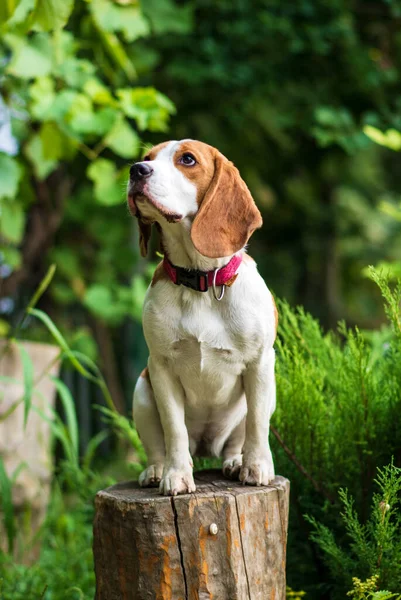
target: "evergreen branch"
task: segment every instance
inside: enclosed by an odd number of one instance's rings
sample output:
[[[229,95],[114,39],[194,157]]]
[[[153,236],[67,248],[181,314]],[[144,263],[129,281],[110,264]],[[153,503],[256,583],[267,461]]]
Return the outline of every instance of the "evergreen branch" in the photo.
[[[281,437],[276,428],[270,425],[270,429],[280,445],[299,471],[309,480],[316,491],[324,496],[331,504],[335,504],[335,498],[314,479],[301,463],[295,454],[295,453],[290,450]]]

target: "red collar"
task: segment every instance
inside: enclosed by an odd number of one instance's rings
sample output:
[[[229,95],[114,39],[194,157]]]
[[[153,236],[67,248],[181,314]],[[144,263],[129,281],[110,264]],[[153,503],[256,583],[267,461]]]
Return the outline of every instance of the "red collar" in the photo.
[[[177,285],[182,285],[201,292],[206,292],[215,282],[215,286],[222,286],[235,276],[242,261],[242,255],[234,255],[225,266],[208,272],[180,267],[173,265],[164,255],[163,266],[170,279]]]

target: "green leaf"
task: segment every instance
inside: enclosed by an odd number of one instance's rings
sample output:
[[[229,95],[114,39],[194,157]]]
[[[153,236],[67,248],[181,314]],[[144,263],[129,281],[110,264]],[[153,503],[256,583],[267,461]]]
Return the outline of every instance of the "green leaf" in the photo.
[[[69,107],[68,111],[65,116],[65,120],[75,133],[88,135],[93,134],[101,136],[107,133],[113,125],[117,117],[118,111],[110,107],[106,107],[94,112],[92,101],[86,94],[76,94]]]
[[[18,5],[15,10],[12,16],[9,20],[7,24],[8,29],[14,28],[17,25],[24,24],[24,28],[28,29],[30,27],[32,20],[29,14],[35,6],[37,0],[20,0],[16,2]]]
[[[96,284],[89,287],[87,290],[83,301],[85,306],[95,315],[106,320],[115,319],[117,317],[118,309],[116,311],[116,304],[109,288],[99,284]]]
[[[110,32],[121,31],[126,41],[131,42],[149,33],[149,26],[147,21],[142,14],[139,6],[121,6],[109,0],[93,0],[90,4],[90,9],[97,24],[101,29]]]
[[[72,11],[74,4],[74,0],[39,0],[37,3],[33,18],[35,22],[39,25],[42,30],[46,31],[63,28],[66,24]]]
[[[81,269],[80,256],[73,247],[67,246],[60,246],[53,249],[51,256],[51,260],[57,265],[58,273],[60,273],[69,280],[81,275]]]
[[[41,281],[39,285],[33,294],[29,302],[25,312],[27,313],[34,307],[35,307],[41,297],[49,286],[53,278],[56,271],[56,264],[51,264],[48,269],[45,275]]]
[[[5,337],[8,335],[11,329],[11,325],[6,321],[4,319],[0,319],[0,337],[4,338]]]
[[[77,299],[77,297],[70,285],[65,283],[59,282],[55,282],[52,287],[51,292],[52,296],[55,300],[55,301],[61,305],[65,305],[74,303]]]
[[[64,89],[56,95],[48,111],[45,116],[49,120],[53,120],[59,123],[65,122],[65,118],[69,111],[76,101],[77,97],[80,96],[80,93],[74,90],[68,89]]]
[[[387,131],[383,132],[376,128],[367,124],[363,129],[366,136],[376,143],[382,146],[386,147],[395,151],[401,150],[401,133],[394,129],[388,129]]]
[[[2,458],[0,456],[0,505],[2,510],[2,514],[8,542],[8,550],[11,554],[13,551],[14,541],[16,533],[15,519],[12,498],[12,486],[11,481],[7,474]]]
[[[108,88],[102,84],[100,80],[94,77],[92,77],[86,81],[83,88],[85,93],[91,98],[94,103],[99,104],[104,104],[106,105],[115,104],[116,102]]]
[[[42,140],[40,134],[35,134],[28,142],[25,147],[25,153],[32,164],[36,177],[41,180],[45,179],[55,168],[57,165],[57,161],[53,159],[46,159]]]
[[[118,155],[127,158],[132,159],[139,154],[140,146],[140,139],[136,133],[124,118],[120,117],[116,122],[104,140],[104,144]]]
[[[51,407],[47,407],[47,412],[51,414],[50,418],[47,413],[34,406],[33,405],[33,410],[46,422],[48,423],[53,434],[60,442],[63,448],[66,457],[68,461],[74,468],[78,468],[78,459],[74,451],[67,429],[58,414]]]
[[[45,119],[56,97],[55,90],[55,83],[53,79],[47,76],[37,78],[33,84],[29,88],[29,95],[32,101],[30,106],[30,110],[33,116],[41,120]]]
[[[5,154],[0,153],[0,198],[14,198],[17,192],[19,183],[22,173],[20,166],[15,159]]]
[[[40,320],[44,324],[51,334],[56,342],[74,367],[81,375],[92,381],[98,382],[98,379],[88,372],[77,359],[74,352],[69,347],[65,339],[59,330],[55,325],[47,314],[40,310],[31,307],[27,312]]]
[[[79,455],[79,440],[78,425],[75,404],[69,389],[60,379],[51,376],[50,378],[54,383],[63,405],[67,426],[68,435],[70,440],[73,451],[77,458]]]
[[[15,76],[24,79],[28,79],[48,75],[52,69],[52,61],[53,51],[48,33],[38,33],[31,36],[28,40],[24,40],[8,37],[14,47],[12,58],[7,68],[7,72]]]
[[[123,45],[115,34],[104,30],[97,24],[97,31],[102,42],[107,52],[119,69],[122,69],[130,81],[136,79],[136,70]]]
[[[0,246],[0,253],[2,254],[4,263],[15,269],[19,268],[21,264],[21,255],[20,251],[13,247],[9,246]],[[1,338],[1,333],[0,336]]]
[[[72,158],[76,150],[76,143],[71,138],[66,136],[55,123],[48,122],[43,124],[39,133],[42,145],[44,159],[48,161],[55,161],[57,162],[64,158]]]
[[[0,3],[0,24],[1,24],[7,21],[11,18],[13,14],[16,9],[18,2],[18,0],[2,0]]]
[[[83,326],[76,331],[71,341],[71,345],[74,351],[78,352],[86,356],[93,361],[98,359],[98,347],[96,342],[91,331],[88,327]]]
[[[94,182],[94,188],[95,196],[100,204],[109,205],[121,204],[124,200],[124,191],[120,177],[113,162],[104,158],[100,158],[96,160],[88,167],[87,172],[88,177]]]
[[[135,119],[140,130],[161,131],[166,131],[170,115],[175,113],[175,108],[172,102],[168,98],[151,87],[145,88],[135,87],[137,88],[126,88],[117,90],[117,95],[120,100],[122,110],[129,117]]]
[[[56,74],[66,82],[70,86],[75,88],[82,89],[87,81],[91,79],[96,70],[96,66],[87,60],[71,57],[59,64],[56,69]]]
[[[96,451],[99,446],[110,434],[110,432],[106,430],[102,430],[92,437],[88,443],[83,459],[83,463],[82,465],[83,469],[89,469],[90,467]]]
[[[3,201],[0,207],[0,233],[3,235],[5,239],[17,244],[21,241],[24,232],[25,220],[25,215],[22,206],[14,202],[10,203],[10,202]]]
[[[84,299],[84,305],[94,314],[104,320],[112,324],[118,324],[126,315],[130,314],[130,307],[123,301],[119,298],[118,294],[114,293],[106,286],[99,284],[94,284],[87,289]]]
[[[23,370],[24,392],[23,396],[24,408],[24,421],[23,426],[25,431],[27,423],[30,410],[32,402],[34,374],[33,365],[32,361],[26,349],[22,344],[17,342],[17,344],[20,354]]]
[[[142,10],[151,23],[153,33],[158,34],[170,33],[185,34],[190,32],[193,26],[193,19],[194,7],[192,3],[188,3],[185,5],[179,6],[171,0],[143,0],[141,3]]]

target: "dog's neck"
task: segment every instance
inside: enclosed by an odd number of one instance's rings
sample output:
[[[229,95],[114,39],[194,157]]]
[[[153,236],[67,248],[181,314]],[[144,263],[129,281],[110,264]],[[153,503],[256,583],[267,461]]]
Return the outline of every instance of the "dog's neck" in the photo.
[[[203,256],[195,249],[190,236],[191,223],[190,219],[184,219],[179,223],[165,223],[161,226],[162,244],[164,250],[170,262],[177,266],[183,267],[189,269],[195,269],[205,271],[211,271],[227,264],[232,256],[221,258],[208,258]]]

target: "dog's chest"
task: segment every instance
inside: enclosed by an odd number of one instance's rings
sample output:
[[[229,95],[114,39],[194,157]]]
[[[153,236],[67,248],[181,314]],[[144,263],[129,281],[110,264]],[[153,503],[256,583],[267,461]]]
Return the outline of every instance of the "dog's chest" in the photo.
[[[179,303],[164,301],[163,310],[155,313],[152,307],[153,302],[145,309],[144,318],[145,333],[151,349],[161,353],[173,363],[175,370],[190,370],[194,372],[209,372],[218,371],[224,368],[228,372],[238,375],[242,372],[247,361],[251,357],[254,346],[246,333],[246,328],[240,313],[232,314],[222,306],[218,305],[214,298],[204,297],[193,299],[193,293],[182,294]]]

